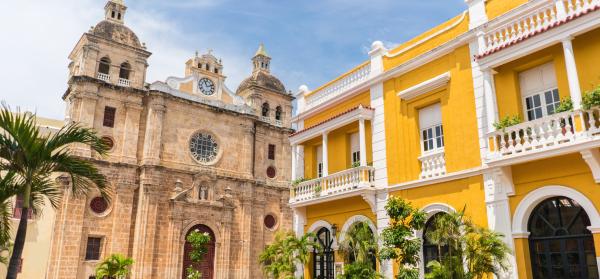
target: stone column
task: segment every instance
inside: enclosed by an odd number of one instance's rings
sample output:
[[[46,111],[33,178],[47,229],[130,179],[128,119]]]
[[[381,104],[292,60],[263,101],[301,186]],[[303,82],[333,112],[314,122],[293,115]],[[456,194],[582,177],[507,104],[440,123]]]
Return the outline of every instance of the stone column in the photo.
[[[325,131],[322,135],[322,169],[323,167],[322,173],[322,177],[325,177],[329,175],[328,170],[328,133],[326,132]]]
[[[387,189],[377,193],[376,198],[376,210],[377,224],[378,235],[381,236],[383,230],[389,226],[389,217],[386,212],[385,207],[388,197]],[[386,279],[390,279],[394,278],[393,269],[393,265],[392,261],[388,260],[382,261],[380,263],[380,271]],[[383,245],[381,238],[379,242],[380,247]]]
[[[142,108],[141,104],[129,102],[125,104],[125,121],[123,131],[121,149],[121,162],[128,164],[137,164],[137,150],[138,144],[137,144],[140,127],[139,127]]]
[[[162,128],[164,115],[166,108],[164,104],[164,100],[160,97],[155,99],[151,100],[147,117],[144,145],[143,156],[143,164],[152,165],[158,165],[160,158],[162,134]]]
[[[92,92],[84,91],[85,92],[76,93],[73,98],[73,110],[71,114],[72,117],[71,120],[84,126],[90,128],[94,128],[95,117],[95,113],[97,104],[98,97],[96,93]],[[92,156],[91,148],[89,146],[82,144],[75,144],[73,147],[73,151],[76,155],[88,158]],[[85,86],[83,89],[86,90]]]
[[[230,279],[230,266],[231,264],[230,259],[231,239],[231,230],[233,218],[233,208],[225,208],[223,214],[223,220],[221,224],[222,225],[221,238],[220,242],[221,244],[220,254],[221,262],[221,266],[220,271],[218,271],[216,275],[218,279]]]
[[[304,234],[304,225],[305,227],[307,221],[306,218],[306,210],[305,206],[300,208],[292,208],[293,212],[293,228],[295,233],[297,237],[302,237]],[[296,272],[295,274],[296,278],[301,278],[304,274],[304,266],[301,264],[297,264],[296,267]]]
[[[572,38],[565,38],[562,42],[564,52],[567,74],[569,85],[570,95],[573,102],[573,108],[576,110],[581,108],[581,104],[582,98],[579,80],[572,43]]]
[[[241,242],[238,247],[239,247],[241,253],[238,264],[239,274],[233,278],[240,279],[250,279],[250,273],[249,264],[254,263],[252,258],[251,260],[252,232],[252,197],[246,194],[247,196],[241,198],[240,205],[241,217],[242,219],[240,225],[239,223],[240,228]],[[252,187],[254,185],[247,185],[248,187]]]
[[[293,181],[297,179],[298,178],[297,175],[297,144],[296,146],[295,144],[291,146],[291,158],[292,162],[291,167],[291,180]]]
[[[363,117],[359,118],[359,144],[360,162],[360,166],[367,166],[366,136],[365,125],[365,121]]]
[[[498,121],[497,107],[495,87],[493,78],[493,74],[491,69],[483,69],[483,75],[485,108],[486,115],[487,121],[487,132],[493,132],[494,128],[493,124]]]

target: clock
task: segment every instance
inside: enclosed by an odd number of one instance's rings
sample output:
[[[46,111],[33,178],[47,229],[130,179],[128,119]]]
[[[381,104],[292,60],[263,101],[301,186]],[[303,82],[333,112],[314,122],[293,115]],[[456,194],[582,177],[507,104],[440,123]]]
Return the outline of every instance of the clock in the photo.
[[[212,80],[211,80],[207,78],[203,78],[198,81],[198,88],[204,95],[209,96],[214,94],[215,90],[215,86]]]

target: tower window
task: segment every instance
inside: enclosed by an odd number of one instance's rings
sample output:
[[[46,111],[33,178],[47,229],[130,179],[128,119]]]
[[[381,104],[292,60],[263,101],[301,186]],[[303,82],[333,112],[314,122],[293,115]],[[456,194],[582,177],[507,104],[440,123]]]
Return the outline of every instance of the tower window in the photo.
[[[268,159],[271,160],[275,160],[275,154],[276,146],[272,144],[269,144],[268,147]]]
[[[114,127],[115,118],[116,112],[116,108],[112,107],[106,106],[104,111],[103,126],[108,127]]]
[[[277,106],[276,108],[275,117],[276,120],[281,120],[282,113],[282,109],[281,106]]]
[[[108,57],[104,57],[100,60],[99,65],[98,72],[104,74],[108,75],[110,71],[110,66],[111,62],[109,58]]]
[[[262,116],[264,117],[268,117],[269,115],[269,104],[265,102],[264,104],[263,102],[262,109]]]
[[[85,260],[100,260],[101,240],[103,240],[99,237],[88,237],[87,242]]]
[[[122,63],[120,67],[119,78],[128,80],[130,79],[131,67],[129,63],[125,62],[123,63]]]
[[[215,68],[214,71],[214,73],[218,74],[219,72],[218,68]]]
[[[112,11],[111,16],[113,18],[115,18],[115,11]]]
[[[199,70],[200,69],[202,68],[202,64],[200,62],[198,65]]]
[[[121,13],[118,13],[117,18],[119,20],[121,20]]]
[[[205,68],[208,72],[209,68],[209,64],[206,64],[205,67]]]

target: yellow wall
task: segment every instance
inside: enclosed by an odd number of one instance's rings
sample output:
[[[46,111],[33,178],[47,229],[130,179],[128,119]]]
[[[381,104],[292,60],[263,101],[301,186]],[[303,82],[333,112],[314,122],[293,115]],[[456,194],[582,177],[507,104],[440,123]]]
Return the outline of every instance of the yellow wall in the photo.
[[[436,184],[392,192],[391,195],[400,197],[409,200],[416,208],[423,208],[428,205],[435,203],[447,204],[457,210],[462,210],[466,205],[465,214],[471,218],[473,222],[487,228],[486,207],[484,198],[483,179],[481,175],[477,175],[472,177]]]
[[[486,13],[489,21],[517,7],[523,4],[528,2],[528,0],[487,0],[486,3]]]
[[[600,55],[598,55],[598,51],[600,48],[600,28],[599,28],[575,38],[573,42],[574,51],[578,72],[579,79],[582,90],[584,92],[600,86]]]
[[[338,229],[337,235],[339,238],[343,226],[347,220],[356,215],[362,215],[368,217],[376,225],[376,218],[368,204],[360,197],[353,197],[310,206],[306,207],[307,222],[304,229],[305,233],[316,221],[323,220],[331,224],[335,224]],[[305,268],[305,278],[312,278],[312,258]],[[335,262],[343,262],[343,254],[335,252]]]
[[[537,161],[512,166],[513,181],[515,185],[515,195],[510,197],[509,201],[511,210],[511,215],[514,215],[516,208],[525,196],[532,191],[545,186],[558,185],[572,188],[588,197],[593,203],[596,208],[600,208],[600,187],[595,183],[588,166],[583,160],[579,153],[574,153],[568,155]],[[520,278],[531,278],[530,258],[527,239],[520,240],[516,238],[515,243],[515,247]],[[595,243],[597,247],[600,243]],[[599,237],[595,237],[595,242],[598,238]]]
[[[397,54],[405,50],[405,52],[394,57],[384,57],[383,61],[385,71],[389,70],[415,57],[433,49],[451,40],[468,31],[469,19],[468,15],[455,27],[418,45],[414,44],[456,23],[463,16],[461,14],[431,29],[391,50],[389,51],[390,55]],[[409,51],[408,48],[412,48]]]
[[[480,166],[479,147],[470,59],[468,46],[464,46],[443,57],[410,72],[384,83],[384,96],[387,158],[389,183],[394,184],[418,179],[420,172],[420,163],[418,158],[421,154],[420,137],[418,123],[418,109],[437,102],[441,102],[442,118],[444,133],[447,172],[453,172]],[[451,75],[451,79],[447,87],[441,90],[433,92],[409,101],[403,101],[397,96],[398,92],[449,71]]]
[[[519,115],[522,120],[526,120],[523,110],[523,103],[520,92],[519,73],[524,71],[549,62],[553,62],[556,74],[560,98],[562,99],[569,96],[569,88],[563,51],[561,45],[556,45],[533,54],[498,67],[495,69],[497,73],[494,77],[495,82],[499,116],[501,119],[509,115]]]
[[[325,110],[319,113],[304,120],[304,127],[305,129],[313,126],[329,119],[332,117],[340,114],[351,109],[362,105],[366,107],[370,106],[370,92],[366,91],[355,96],[343,102]]]

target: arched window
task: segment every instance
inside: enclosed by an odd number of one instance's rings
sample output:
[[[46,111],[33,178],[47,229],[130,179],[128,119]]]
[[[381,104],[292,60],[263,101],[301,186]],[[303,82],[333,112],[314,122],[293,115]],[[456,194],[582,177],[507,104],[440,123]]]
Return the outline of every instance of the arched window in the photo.
[[[530,234],[529,239],[531,262],[533,278],[599,278],[593,236],[587,228],[590,224],[589,217],[582,207],[575,201],[566,197],[554,197],[541,202],[533,211],[529,220],[528,227]]]
[[[281,120],[282,114],[282,110],[281,106],[277,106],[276,108],[275,115],[275,119],[277,120]]]
[[[110,67],[111,61],[108,57],[103,57],[100,61],[98,71],[99,73],[109,75],[110,71]]]
[[[433,244],[430,240],[428,236],[428,232],[432,232],[437,229],[436,222],[439,218],[447,213],[439,212],[430,217],[426,223],[423,232],[423,263],[426,273],[432,271],[427,266],[430,262],[435,260],[439,262],[449,253],[449,247],[446,245],[439,245]]]
[[[119,78],[123,79],[128,80],[130,79],[131,67],[129,63],[125,62],[123,63],[122,63],[120,67]]]
[[[334,252],[332,248],[333,240],[330,232],[328,228],[322,227],[317,233],[317,241],[318,245],[320,245],[322,249],[321,254],[316,248],[313,252],[313,278],[324,279],[334,279]]]
[[[263,102],[262,109],[262,116],[265,117],[269,117],[269,104],[265,102],[264,104]]]

